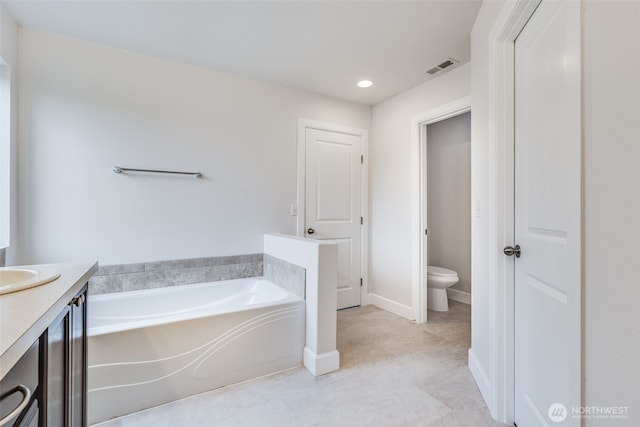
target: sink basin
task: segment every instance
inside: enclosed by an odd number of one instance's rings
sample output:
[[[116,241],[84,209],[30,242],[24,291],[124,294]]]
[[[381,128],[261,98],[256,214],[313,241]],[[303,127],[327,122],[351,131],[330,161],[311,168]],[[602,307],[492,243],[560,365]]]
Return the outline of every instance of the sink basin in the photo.
[[[29,268],[13,267],[0,268],[0,295],[20,291],[48,283],[57,279],[60,275],[55,269],[47,267],[33,267]]]

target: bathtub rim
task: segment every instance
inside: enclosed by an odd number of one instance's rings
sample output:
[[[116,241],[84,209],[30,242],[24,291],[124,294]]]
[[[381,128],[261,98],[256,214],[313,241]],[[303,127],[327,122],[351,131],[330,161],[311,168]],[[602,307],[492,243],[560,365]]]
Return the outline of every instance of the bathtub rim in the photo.
[[[93,295],[89,295],[88,299],[89,303],[88,308],[87,330],[86,334],[88,338],[143,328],[157,326],[186,321],[193,319],[229,314],[272,306],[303,302],[306,301],[283,287],[263,276],[244,278],[205,282],[190,284],[120,292]],[[154,317],[96,326],[90,326],[91,312],[91,301],[96,299],[109,302],[113,300],[117,301],[129,295],[151,295],[179,293],[186,290],[226,285],[248,281],[260,281],[275,286],[285,294],[284,298],[264,302],[227,310],[211,311],[204,309],[183,312],[176,314],[154,316]]]

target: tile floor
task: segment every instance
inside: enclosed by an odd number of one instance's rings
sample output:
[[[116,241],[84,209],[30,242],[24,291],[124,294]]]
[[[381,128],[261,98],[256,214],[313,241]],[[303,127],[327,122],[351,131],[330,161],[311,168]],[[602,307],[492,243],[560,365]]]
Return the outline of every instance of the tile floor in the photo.
[[[219,389],[101,424],[100,427],[177,427],[182,426],[195,427],[214,426],[218,427],[353,426],[426,426],[480,427],[505,426],[492,419],[467,367],[467,353],[470,343],[470,306],[450,300],[450,312],[429,312],[429,323],[420,326],[371,305],[338,311],[338,349],[341,355],[341,370],[319,377],[313,377],[303,367],[248,382]]]

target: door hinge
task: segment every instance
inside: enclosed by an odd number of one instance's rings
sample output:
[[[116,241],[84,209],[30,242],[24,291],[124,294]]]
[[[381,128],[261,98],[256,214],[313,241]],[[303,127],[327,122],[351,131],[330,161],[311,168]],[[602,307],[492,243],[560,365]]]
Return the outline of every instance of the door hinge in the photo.
[[[425,229],[425,235],[428,235],[428,229]]]
[[[363,287],[363,278],[360,278],[360,286]]]
[[[360,224],[362,225],[364,224],[363,220],[364,222],[363,217],[361,217]]]
[[[361,155],[361,164],[364,164],[364,157],[365,156]]]

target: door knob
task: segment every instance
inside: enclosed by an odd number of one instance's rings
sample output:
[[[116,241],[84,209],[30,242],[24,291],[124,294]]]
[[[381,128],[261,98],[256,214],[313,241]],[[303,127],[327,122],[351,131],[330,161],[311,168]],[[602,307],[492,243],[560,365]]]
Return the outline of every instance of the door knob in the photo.
[[[515,255],[518,259],[521,255],[521,249],[519,245],[514,246],[516,247],[508,246],[507,246],[503,249],[503,253],[508,256],[512,256]]]
[[[79,297],[73,298],[69,304],[71,305],[75,305],[76,307],[80,307],[85,301],[85,295],[83,294],[82,293]]]
[[[312,228],[308,228],[307,231],[308,235],[309,233],[310,235],[315,233],[315,230]]]

